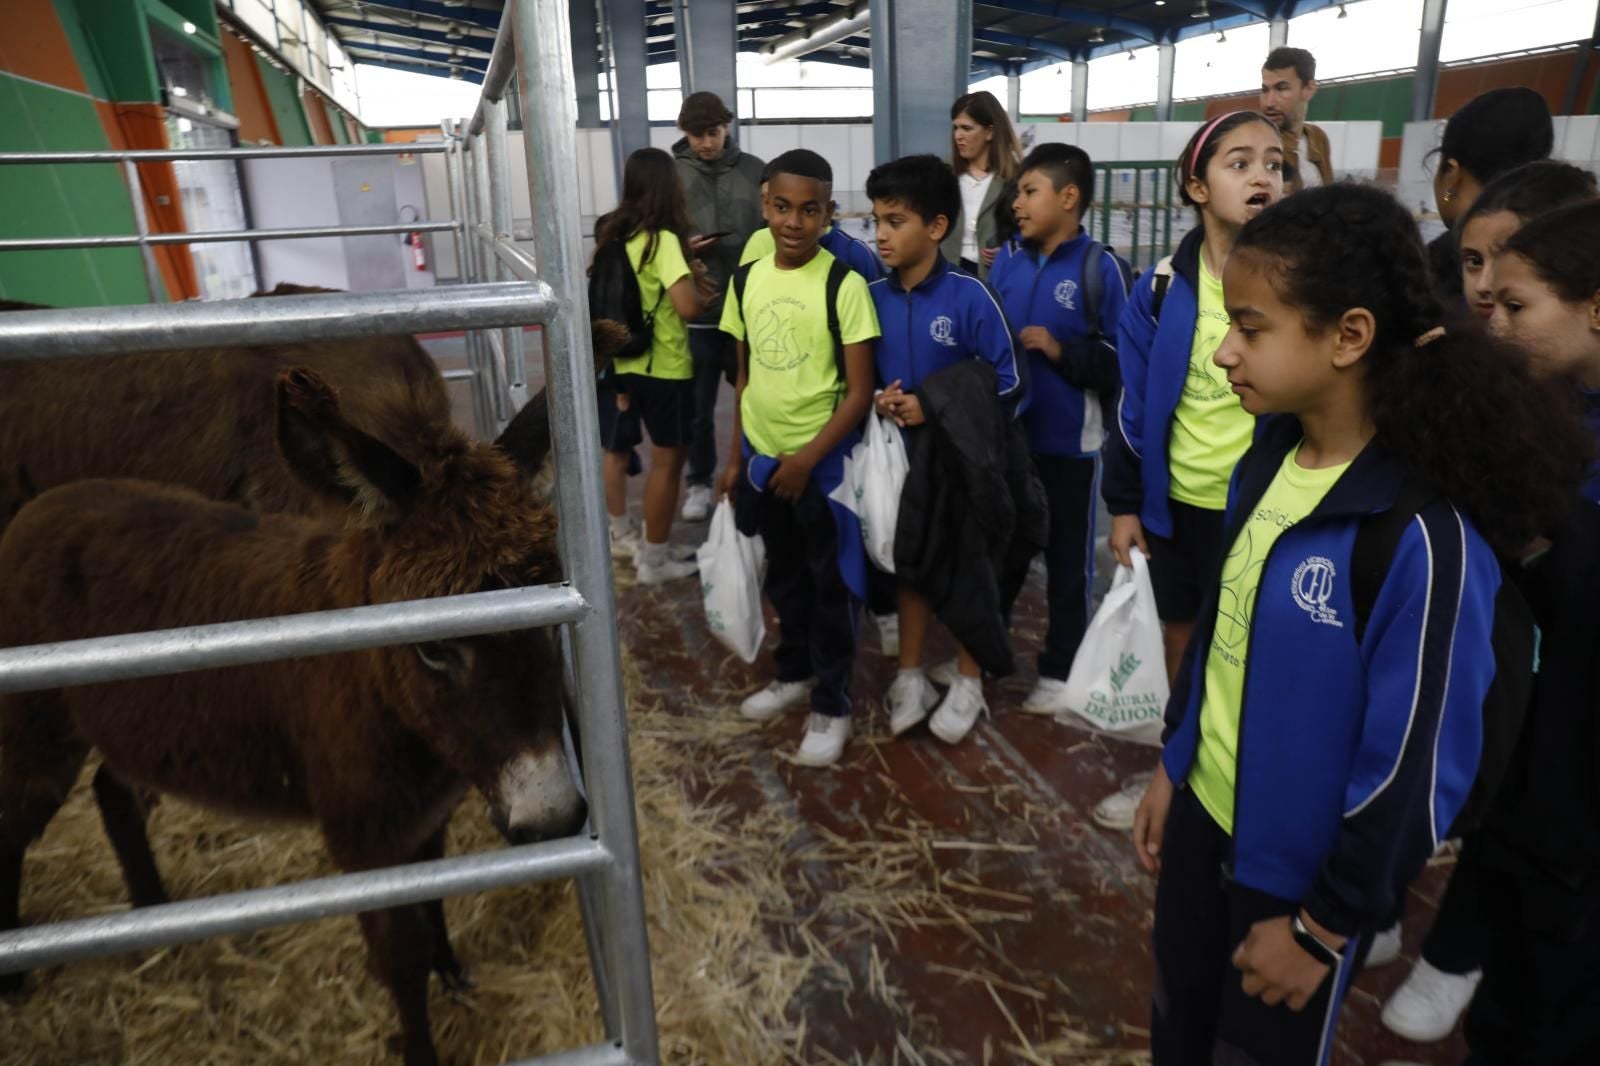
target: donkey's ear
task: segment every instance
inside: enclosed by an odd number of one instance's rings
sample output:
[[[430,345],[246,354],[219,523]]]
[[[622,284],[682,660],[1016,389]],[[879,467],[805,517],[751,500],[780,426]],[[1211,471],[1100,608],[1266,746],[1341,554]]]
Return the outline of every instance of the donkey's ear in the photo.
[[[550,480],[547,462],[551,444],[550,418],[545,388],[540,388],[512,419],[495,443],[533,484],[540,495],[547,494],[541,487]],[[625,325],[606,319],[594,319],[590,324],[596,374],[603,374],[611,364],[614,354],[627,344],[632,335]]]
[[[290,469],[306,486],[333,497],[377,523],[388,524],[398,520],[412,509],[421,479],[417,468],[383,443],[351,426],[342,415],[335,390],[312,370],[293,367],[283,372],[278,381],[278,445]]]

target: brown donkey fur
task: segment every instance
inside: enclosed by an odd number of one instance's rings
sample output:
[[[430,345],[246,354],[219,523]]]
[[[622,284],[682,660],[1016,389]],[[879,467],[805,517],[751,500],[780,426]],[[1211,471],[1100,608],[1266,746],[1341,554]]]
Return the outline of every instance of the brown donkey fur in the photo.
[[[246,346],[46,360],[0,360],[0,531],[29,498],[51,488],[87,478],[138,478],[188,487],[208,497],[265,512],[314,513],[326,500],[291,475],[275,444],[274,380],[287,368],[308,367],[338,390],[345,415],[358,428],[374,433],[386,407],[425,412],[432,424],[449,422],[450,399],[435,362],[410,335],[252,347]],[[501,437],[502,448],[523,460],[548,454],[549,422],[542,390],[525,405]],[[626,328],[603,320],[592,324],[597,367],[602,369],[627,337]],[[333,291],[283,283],[264,297]],[[42,308],[0,300],[0,312]],[[392,447],[406,443],[377,434]]]
[[[315,821],[337,866],[357,871],[440,856],[448,815],[469,788],[477,787],[514,840],[567,835],[580,828],[584,811],[562,752],[562,664],[551,630],[537,630],[375,649],[0,697],[0,930],[17,926],[23,855],[61,806],[91,748],[99,748],[105,765],[94,786],[136,906],[164,901],[134,789],[155,790],[247,814]],[[343,418],[335,391],[309,370],[288,370],[278,379],[276,437],[286,463],[307,487],[343,507],[342,517],[260,514],[179,488],[131,480],[84,481],[45,492],[22,509],[0,541],[0,647],[356,606],[558,581],[554,514],[529,490],[527,474],[495,445],[470,441],[437,409],[386,407],[369,436]],[[429,969],[459,979],[437,902],[361,915],[371,968],[396,1001],[408,1065],[436,1062],[425,1001]],[[408,441],[404,451],[382,444],[384,438]]]

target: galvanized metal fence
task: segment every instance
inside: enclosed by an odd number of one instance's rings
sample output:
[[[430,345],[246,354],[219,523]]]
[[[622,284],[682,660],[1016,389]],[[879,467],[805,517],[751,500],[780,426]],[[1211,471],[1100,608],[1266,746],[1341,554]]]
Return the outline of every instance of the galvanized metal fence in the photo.
[[[0,165],[106,163],[121,164],[135,205],[138,233],[125,236],[0,240],[0,252],[47,248],[141,247],[153,299],[161,299],[160,276],[149,250],[157,244],[451,231],[457,238],[466,283],[446,288],[0,314],[0,359],[52,358],[249,342],[256,344],[454,329],[467,330],[474,412],[480,434],[498,431],[526,399],[526,324],[541,324],[566,584],[553,585],[0,650],[0,694],[128,679],[529,627],[562,625],[581,735],[590,832],[580,837],[70,921],[0,933],[0,973],[411,903],[531,881],[576,878],[606,1041],[539,1061],[572,1065],[657,1063],[658,1053],[608,539],[605,523],[575,159],[576,107],[566,0],[515,0],[507,4],[478,110],[470,124],[447,123],[444,142],[300,148],[0,154]],[[138,162],[384,154],[446,152],[453,218],[393,225],[177,234],[149,234],[142,214]],[[506,96],[520,90],[535,227],[532,257],[512,243]]]
[[[1172,251],[1196,221],[1191,210],[1183,204],[1177,194],[1172,162],[1168,161],[1110,161],[1097,163],[1095,201],[1084,223],[1094,239],[1114,248],[1138,270],[1147,270]]]

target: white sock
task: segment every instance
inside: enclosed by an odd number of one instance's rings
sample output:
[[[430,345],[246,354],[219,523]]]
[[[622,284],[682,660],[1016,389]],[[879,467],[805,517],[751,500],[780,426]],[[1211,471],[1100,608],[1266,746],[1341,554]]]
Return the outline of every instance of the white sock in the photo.
[[[631,531],[631,525],[628,515],[608,515],[610,534],[613,539],[620,539],[627,536]]]
[[[669,561],[668,554],[668,546],[667,542],[656,543],[646,542],[639,557],[639,565],[654,567],[663,565]]]
[[[911,668],[899,668],[897,676],[903,677],[910,675],[914,675],[918,677],[925,677],[925,671],[923,667],[920,666]]]

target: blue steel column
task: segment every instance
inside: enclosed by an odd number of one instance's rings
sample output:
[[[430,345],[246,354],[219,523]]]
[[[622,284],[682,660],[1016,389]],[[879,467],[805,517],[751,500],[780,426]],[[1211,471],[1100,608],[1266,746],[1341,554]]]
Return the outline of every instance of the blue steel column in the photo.
[[[612,81],[613,126],[619,176],[625,159],[631,152],[649,145],[646,81],[647,47],[645,17],[645,0],[605,0]]]
[[[737,11],[735,0],[676,0],[674,4],[681,86],[684,96],[701,91],[714,92],[735,114],[735,130],[738,116],[736,89]]]
[[[601,61],[597,0],[568,0],[568,14],[573,46],[573,72],[576,91],[578,127],[594,129],[603,127],[599,102],[599,72]]]
[[[1080,58],[1072,61],[1072,80],[1071,113],[1074,122],[1087,122],[1087,106],[1089,71],[1089,64],[1087,58]]]
[[[594,875],[607,934],[602,944],[617,1005],[620,1043],[629,1063],[653,1064],[659,1061],[626,719],[607,528],[602,507],[601,447],[594,413],[596,402],[582,236],[577,212],[576,109],[571,80],[572,56],[563,0],[520,0],[511,6],[525,121],[524,140],[532,203],[552,207],[534,212],[534,243],[539,272],[563,301],[560,311],[543,330],[559,520],[567,530],[568,578],[593,611],[570,629],[583,745],[584,774],[594,835],[612,859]]]
[[[874,150],[880,162],[908,154],[928,152],[945,157],[949,152],[949,109],[954,100],[967,91],[972,52],[972,0],[870,0],[870,31],[874,102]]]
[[[1424,0],[1416,75],[1413,82],[1411,121],[1422,121],[1432,118],[1439,74],[1439,57],[1447,0]]]
[[[1158,79],[1155,117],[1157,121],[1170,121],[1172,117],[1173,101],[1173,88],[1175,65],[1175,44],[1171,42],[1158,44]]]
[[[1288,35],[1288,19],[1284,17],[1278,17],[1269,20],[1269,50],[1287,45]]]

